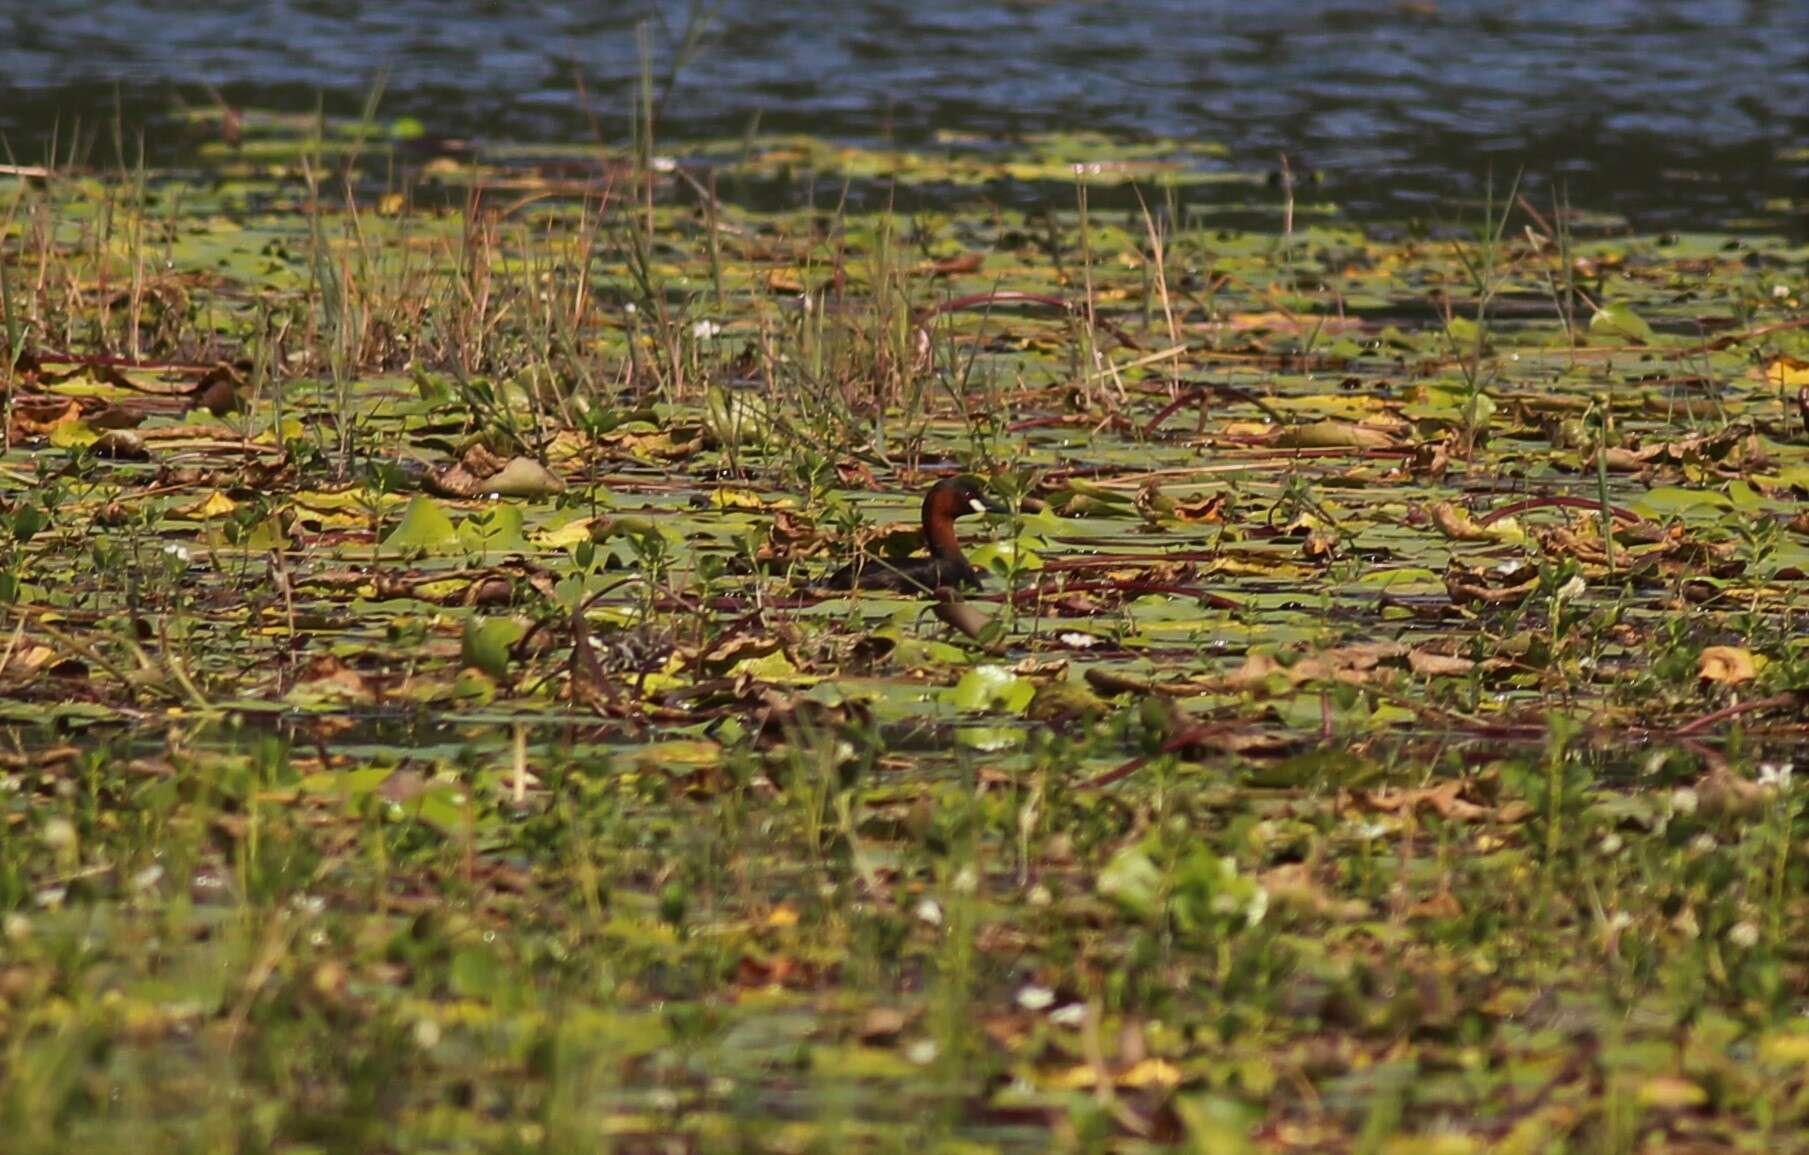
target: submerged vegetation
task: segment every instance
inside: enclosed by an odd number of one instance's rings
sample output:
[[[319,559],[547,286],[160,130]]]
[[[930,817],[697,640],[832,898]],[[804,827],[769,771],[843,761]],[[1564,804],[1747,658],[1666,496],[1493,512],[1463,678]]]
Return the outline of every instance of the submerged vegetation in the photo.
[[[715,147],[477,151],[418,130],[239,113],[195,119],[218,138],[182,169],[9,165],[0,181],[5,447],[0,483],[0,1128],[9,1151],[1107,1151],[1598,1152],[1800,1148],[1809,1109],[1806,793],[1791,769],[1805,741],[1809,341],[1805,247],[1769,233],[1648,236],[1503,183],[1438,226],[1378,235],[1194,147],[1077,137],[881,153],[755,135]],[[987,583],[959,598],[812,588],[855,555],[910,555],[924,488],[964,472],[1010,511],[971,521],[967,556]]]

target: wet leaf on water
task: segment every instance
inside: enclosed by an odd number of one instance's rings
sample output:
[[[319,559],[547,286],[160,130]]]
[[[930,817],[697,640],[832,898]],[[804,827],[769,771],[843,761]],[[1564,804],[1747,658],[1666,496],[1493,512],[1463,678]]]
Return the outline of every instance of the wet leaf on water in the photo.
[[[1588,326],[1592,339],[1640,344],[1649,344],[1655,340],[1655,334],[1649,323],[1627,306],[1613,305],[1598,310],[1592,315]]]
[[[511,647],[526,634],[526,626],[512,618],[487,618],[472,616],[466,620],[461,647],[461,659],[465,664],[477,668],[499,682],[508,676],[511,657]]]
[[[460,542],[458,532],[449,515],[431,499],[417,495],[410,500],[399,523],[383,541],[384,550],[400,552],[432,552],[458,548]]]
[[[510,459],[495,473],[483,479],[478,488],[486,495],[507,498],[542,498],[556,495],[565,491],[565,483],[539,463],[529,458],[517,456]]]
[[[1731,646],[1710,646],[1703,649],[1699,663],[1699,676],[1702,680],[1729,685],[1738,685],[1752,680],[1757,676],[1759,668],[1758,659],[1747,649]]]
[[[1276,438],[1276,445],[1287,448],[1320,449],[1334,448],[1365,449],[1395,448],[1400,444],[1394,436],[1382,429],[1338,421],[1321,421],[1291,427],[1282,431]]]
[[[978,665],[965,674],[954,686],[944,693],[944,700],[957,709],[975,711],[1001,711],[1021,714],[1029,705],[1036,693],[1035,682],[1018,676],[1000,665]]]

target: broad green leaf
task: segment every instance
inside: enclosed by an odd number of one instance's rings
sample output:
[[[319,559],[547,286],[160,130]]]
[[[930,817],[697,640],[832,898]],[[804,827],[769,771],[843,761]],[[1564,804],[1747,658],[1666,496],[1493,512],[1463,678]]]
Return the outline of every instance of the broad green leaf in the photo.
[[[1035,697],[1035,682],[1017,676],[997,665],[981,665],[967,672],[954,687],[945,692],[944,700],[955,707],[965,710],[999,710],[1021,714]]]
[[[504,503],[492,505],[487,509],[466,519],[457,526],[458,540],[471,552],[499,552],[524,551],[530,548],[524,534],[524,520],[522,511],[518,506]]]
[[[1636,344],[1649,344],[1656,337],[1649,323],[1628,307],[1621,305],[1612,305],[1597,311],[1590,319],[1589,330],[1592,338],[1597,340],[1618,341]]]
[[[507,677],[511,659],[511,647],[525,635],[526,627],[514,618],[484,618],[473,616],[466,620],[461,647],[461,659],[464,664],[475,668],[500,681]]]
[[[542,498],[556,495],[565,491],[565,483],[539,463],[530,458],[517,456],[509,460],[501,470],[477,483],[481,493],[507,498]]]
[[[417,496],[411,499],[400,522],[383,541],[382,546],[386,551],[409,552],[433,552],[456,548],[460,545],[457,531],[449,515],[432,499],[422,496]]]
[[[1162,879],[1161,872],[1141,845],[1130,845],[1118,850],[1099,873],[1096,886],[1100,894],[1111,899],[1139,918],[1152,919],[1159,913],[1162,903]]]

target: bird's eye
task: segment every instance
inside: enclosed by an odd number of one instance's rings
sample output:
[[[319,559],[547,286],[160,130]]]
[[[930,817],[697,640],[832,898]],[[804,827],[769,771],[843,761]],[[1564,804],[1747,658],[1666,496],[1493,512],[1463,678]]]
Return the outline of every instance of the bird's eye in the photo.
[[[976,513],[984,513],[988,510],[983,502],[978,499],[970,499],[970,508]]]

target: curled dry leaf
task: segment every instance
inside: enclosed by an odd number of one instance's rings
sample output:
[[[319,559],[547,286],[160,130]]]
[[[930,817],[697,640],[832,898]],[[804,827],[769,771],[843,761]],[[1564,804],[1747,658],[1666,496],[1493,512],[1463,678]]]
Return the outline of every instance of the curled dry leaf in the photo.
[[[1737,685],[1753,680],[1757,675],[1757,662],[1754,655],[1747,649],[1731,646],[1711,646],[1704,649],[1700,657],[1699,676],[1702,680],[1729,685]]]
[[[1385,813],[1416,813],[1429,811],[1449,820],[1467,822],[1478,821],[1496,816],[1491,808],[1473,803],[1462,798],[1466,783],[1461,780],[1448,780],[1429,787],[1395,791],[1383,790],[1364,792],[1358,795],[1358,804],[1368,809]]]
[[[459,462],[431,476],[426,484],[429,490],[441,496],[463,499],[486,497],[538,498],[555,495],[565,489],[564,482],[535,460],[519,456],[501,460],[480,444],[467,450]]]
[[[1410,652],[1406,645],[1396,642],[1377,642],[1352,645],[1300,657],[1289,663],[1276,655],[1257,653],[1248,655],[1243,666],[1225,678],[1227,685],[1242,687],[1262,684],[1280,675],[1292,686],[1311,681],[1363,682],[1369,680],[1378,667],[1407,657]]]
[[[1393,434],[1380,428],[1343,421],[1327,420],[1289,427],[1275,438],[1275,445],[1286,448],[1319,449],[1345,448],[1350,449],[1377,449],[1398,448],[1401,444]]]
[[[150,454],[145,439],[132,430],[116,429],[103,432],[93,443],[93,451],[99,456],[122,460],[149,460]]]
[[[1409,651],[1407,658],[1410,669],[1416,674],[1423,676],[1456,676],[1465,674],[1474,669],[1476,663],[1468,658],[1437,653],[1419,647]]]
[[[1439,501],[1428,504],[1427,511],[1433,524],[1444,537],[1463,542],[1496,542],[1517,540],[1524,536],[1517,522],[1511,518],[1504,518],[1487,526],[1477,523],[1470,514],[1451,501]]]

